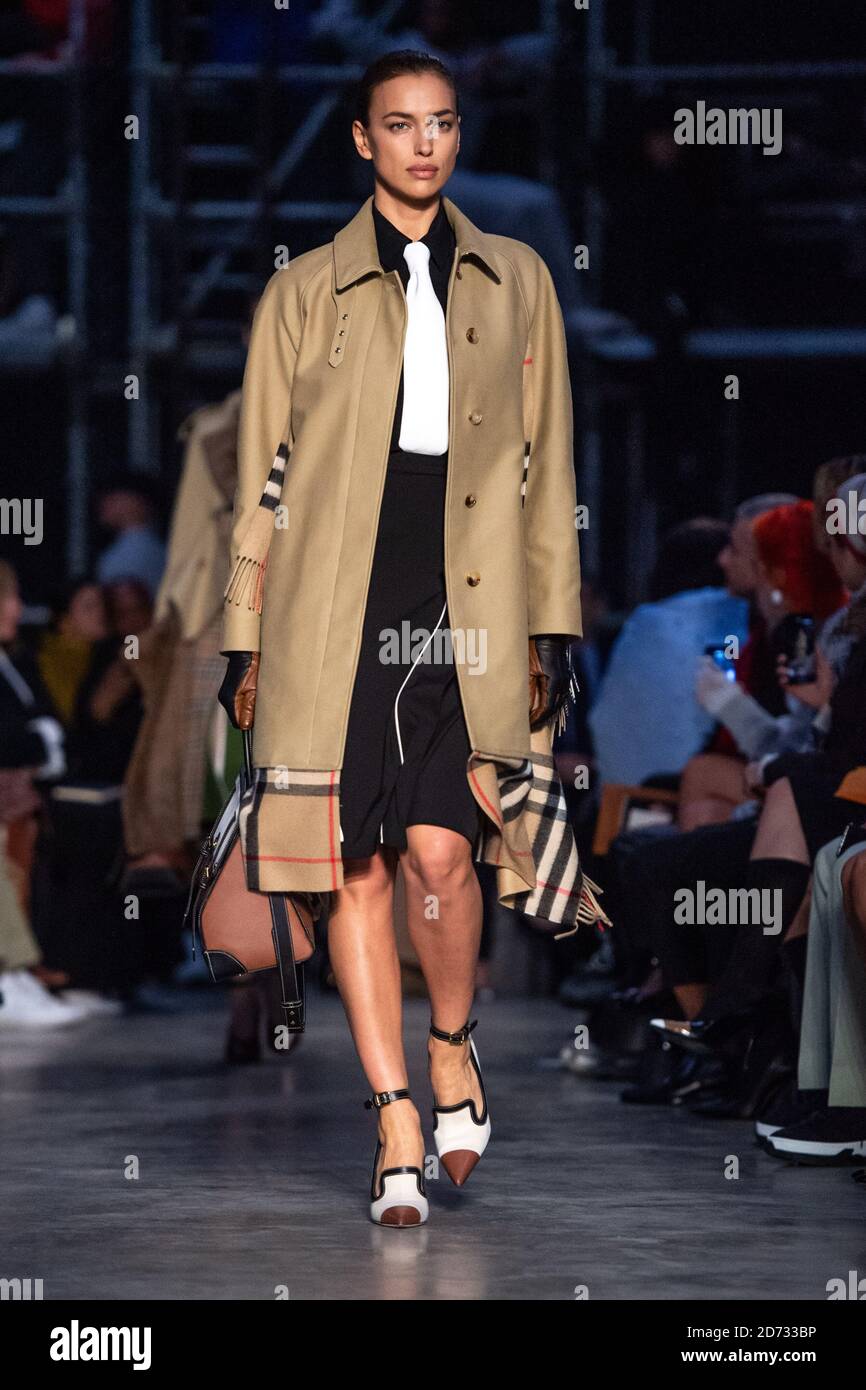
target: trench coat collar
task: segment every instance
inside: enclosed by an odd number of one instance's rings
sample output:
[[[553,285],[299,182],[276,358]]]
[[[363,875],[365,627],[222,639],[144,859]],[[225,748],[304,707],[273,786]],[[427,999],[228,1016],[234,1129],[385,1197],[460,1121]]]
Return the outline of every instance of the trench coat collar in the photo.
[[[367,273],[384,273],[379,258],[372,210],[374,197],[370,195],[351,221],[338,231],[333,241],[333,254],[335,273],[335,289],[340,291]],[[476,257],[490,272],[498,284],[502,279],[498,254],[494,248],[493,239],[479,230],[451,200],[443,196],[442,201],[446,214],[454,230],[459,261],[468,256]]]

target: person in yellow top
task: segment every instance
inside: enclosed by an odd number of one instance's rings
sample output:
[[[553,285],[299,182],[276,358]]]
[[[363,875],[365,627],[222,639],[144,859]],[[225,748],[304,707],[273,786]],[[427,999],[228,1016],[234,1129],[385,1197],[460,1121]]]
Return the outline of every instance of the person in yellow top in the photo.
[[[71,582],[57,608],[57,614],[51,628],[43,635],[38,647],[37,662],[40,674],[59,718],[64,725],[69,726],[74,716],[78,693],[90,668],[95,644],[105,639],[109,630],[107,609],[102,587],[92,578],[80,578]]]

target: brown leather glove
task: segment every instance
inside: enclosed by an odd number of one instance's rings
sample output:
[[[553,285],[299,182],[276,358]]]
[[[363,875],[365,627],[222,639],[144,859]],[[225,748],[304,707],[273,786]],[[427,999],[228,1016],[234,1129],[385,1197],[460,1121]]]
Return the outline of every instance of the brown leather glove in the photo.
[[[529,717],[531,730],[538,729],[556,717],[568,697],[570,674],[568,657],[569,639],[555,636],[540,635],[529,639],[529,692],[530,702]]]
[[[546,691],[547,680],[539,659],[534,638],[529,638],[529,720],[531,729],[539,728],[547,704]]]
[[[228,667],[218,694],[219,701],[227,713],[230,723],[236,728],[247,730],[253,727],[260,656],[259,652],[222,652],[228,659]]]

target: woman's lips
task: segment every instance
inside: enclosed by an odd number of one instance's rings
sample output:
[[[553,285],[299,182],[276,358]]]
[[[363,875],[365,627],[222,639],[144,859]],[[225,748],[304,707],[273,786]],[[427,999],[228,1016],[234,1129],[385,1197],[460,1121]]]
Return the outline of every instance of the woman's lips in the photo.
[[[435,167],[426,167],[420,166],[418,167],[410,167],[408,172],[417,178],[428,179],[433,178],[438,171]]]

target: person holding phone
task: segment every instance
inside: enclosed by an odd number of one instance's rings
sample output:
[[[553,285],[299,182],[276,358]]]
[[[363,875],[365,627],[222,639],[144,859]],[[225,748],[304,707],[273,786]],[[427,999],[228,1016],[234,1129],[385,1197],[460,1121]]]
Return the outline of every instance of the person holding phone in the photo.
[[[726,820],[732,811],[753,796],[756,784],[753,765],[785,748],[806,749],[812,746],[812,716],[802,703],[788,697],[783,714],[773,715],[730,676],[733,666],[723,648],[719,650],[725,667],[714,654],[705,655],[699,669],[696,688],[698,701],[733,736],[739,755],[702,754],[691,760],[683,775],[678,827],[685,831]],[[779,655],[777,673],[789,669],[795,656],[802,662],[806,635],[844,604],[845,590],[834,567],[815,545],[812,502],[800,501],[770,509],[752,522],[757,564],[756,607],[767,629],[768,639]]]

